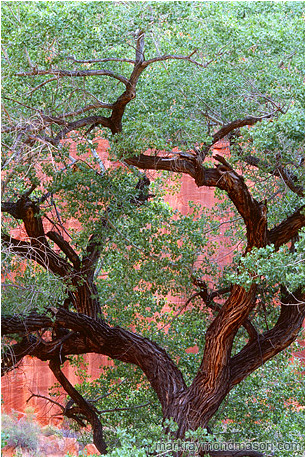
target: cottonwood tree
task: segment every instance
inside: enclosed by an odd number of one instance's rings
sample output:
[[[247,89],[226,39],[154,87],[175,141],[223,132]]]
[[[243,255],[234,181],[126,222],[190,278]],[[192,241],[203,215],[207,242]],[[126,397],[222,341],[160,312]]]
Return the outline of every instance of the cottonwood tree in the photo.
[[[127,2],[3,3],[3,122],[2,129],[3,201],[4,295],[6,302],[2,319],[2,331],[6,344],[15,341],[4,354],[3,373],[13,369],[27,354],[48,362],[50,368],[71,399],[62,413],[82,424],[91,423],[95,444],[101,453],[106,453],[102,413],[129,410],[121,397],[110,397],[113,407],[101,412],[95,403],[117,391],[127,378],[134,384],[128,391],[131,401],[151,399],[160,406],[139,402],[150,412],[160,408],[164,419],[172,418],[178,426],[174,437],[184,439],[186,431],[207,428],[229,391],[296,340],[305,316],[302,285],[303,170],[303,3],[241,2],[233,5],[221,2],[132,3]],[[162,200],[169,180],[179,174],[188,174],[197,186],[216,189],[216,208],[208,209],[205,202],[191,206],[189,215],[181,215]],[[62,364],[73,356],[92,352],[110,357],[116,364],[103,372],[99,383],[86,381],[77,390],[62,372]],[[216,242],[224,226],[223,240],[232,252],[232,263],[224,269],[218,263]],[[96,136],[110,140],[109,155],[120,165],[107,168],[97,153]],[[220,140],[228,142],[231,156],[212,153]],[[15,237],[13,229],[22,224],[25,237]],[[118,366],[128,375],[118,384]],[[78,221],[77,231],[68,226],[71,217]],[[186,353],[185,349],[198,345],[199,353]],[[77,153],[71,153],[71,143],[77,144]]]

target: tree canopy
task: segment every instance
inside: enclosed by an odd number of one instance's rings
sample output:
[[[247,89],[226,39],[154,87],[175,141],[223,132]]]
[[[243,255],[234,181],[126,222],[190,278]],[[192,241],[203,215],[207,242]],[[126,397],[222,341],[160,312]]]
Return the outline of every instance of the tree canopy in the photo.
[[[5,353],[3,371],[8,372],[28,354],[49,362],[50,369],[73,401],[62,412],[82,426],[88,422],[92,425],[94,441],[101,453],[112,452],[106,426],[129,428],[136,418],[143,427],[140,441],[144,448],[148,427],[153,438],[161,434],[160,425],[164,419],[164,433],[181,440],[198,431],[205,435],[213,425],[221,435],[225,427],[221,420],[232,416],[241,429],[241,440],[250,438],[241,418],[249,413],[242,407],[228,411],[223,401],[234,392],[243,401],[258,384],[260,375],[282,367],[284,382],[278,381],[286,400],[299,394],[288,388],[286,363],[289,353],[272,360],[296,340],[303,323],[304,131],[304,6],[302,2],[2,2],[2,152],[3,270],[4,274],[2,331],[6,343],[17,342]],[[171,208],[163,198],[169,192],[178,193],[182,173],[190,176],[198,187],[215,188],[215,207],[190,202],[187,216]],[[73,387],[60,368],[67,359],[78,366],[79,355],[93,352],[108,356],[115,364],[104,368],[99,379],[91,382],[89,374],[83,373],[83,384]],[[259,420],[252,411],[252,421],[260,423],[259,439],[268,440],[272,430],[276,443],[279,433],[266,411]],[[109,156],[118,166],[107,168],[97,153],[98,138],[109,140]],[[218,245],[227,243],[232,262],[225,267],[218,262]],[[215,154],[214,149],[220,140],[228,143],[230,155]],[[15,238],[13,231],[23,223],[25,237]],[[271,393],[274,384],[272,380],[261,392]],[[186,353],[186,349],[198,345],[198,353]],[[283,437],[287,437],[285,419],[281,423]],[[77,219],[77,230],[68,224]],[[299,442],[301,433],[295,432],[294,439]]]

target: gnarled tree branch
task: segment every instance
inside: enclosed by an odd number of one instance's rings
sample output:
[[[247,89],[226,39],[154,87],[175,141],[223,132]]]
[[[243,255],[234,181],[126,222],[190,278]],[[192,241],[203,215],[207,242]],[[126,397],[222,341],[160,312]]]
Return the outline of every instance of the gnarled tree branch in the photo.
[[[93,431],[93,439],[96,446],[101,454],[105,454],[107,450],[107,446],[104,440],[103,433],[102,425],[95,410],[81,395],[73,386],[66,377],[61,370],[59,358],[50,359],[49,366],[57,380],[63,387],[67,393],[79,407],[81,411],[90,423],[92,427]]]
[[[293,238],[298,235],[300,229],[305,226],[305,216],[304,211],[305,211],[304,207],[301,207],[297,210],[285,220],[268,231],[268,239],[270,243],[274,244],[276,250],[278,250],[280,246],[289,242]]]
[[[280,315],[275,326],[258,337],[258,339],[248,343],[238,354],[231,358],[230,365],[231,377],[230,388],[237,384],[268,360],[290,345],[296,338],[302,326],[304,320],[305,312],[304,294],[302,292],[301,288],[292,293],[287,291],[283,288],[281,311]]]
[[[154,342],[148,339],[119,327],[111,327],[104,322],[100,321],[82,314],[77,314],[61,308],[55,311],[55,319],[45,315],[40,315],[34,312],[27,316],[22,317],[18,316],[3,317],[2,330],[3,335],[20,334],[46,328],[59,328],[72,329],[91,342],[91,351],[108,356],[117,360],[137,365],[143,370],[160,400],[162,406],[165,410],[171,399],[186,388],[182,374],[165,351]],[[71,352],[73,341],[63,342],[62,357],[66,354],[65,345]],[[54,344],[49,343],[49,358],[45,351],[44,356],[48,359],[53,356]],[[37,356],[41,358],[42,356],[37,352]],[[78,354],[78,350],[75,346],[76,354]]]

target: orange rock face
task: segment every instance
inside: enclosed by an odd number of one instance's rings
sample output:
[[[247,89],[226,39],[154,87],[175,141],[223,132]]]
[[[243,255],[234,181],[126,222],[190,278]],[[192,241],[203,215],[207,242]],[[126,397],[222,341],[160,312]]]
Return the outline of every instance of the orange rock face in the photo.
[[[97,448],[96,448],[94,444],[87,444],[84,448],[82,452],[84,456],[100,455],[100,453]]]
[[[16,448],[11,446],[6,446],[2,448],[1,452],[1,456],[6,457],[10,457],[14,456],[14,455]]]
[[[38,398],[33,398],[27,403],[28,399],[32,393],[48,396],[49,388],[56,383],[55,379],[49,368],[47,363],[33,358],[27,357],[23,361],[18,368],[12,371],[2,378],[2,387],[3,407],[5,412],[9,413],[13,410],[18,412],[19,416],[23,415],[27,406],[34,407],[38,422],[43,425],[50,423],[55,426],[59,426],[62,420],[62,416],[54,416],[59,412],[59,408],[51,405],[48,401]],[[188,202],[193,201],[201,204],[206,207],[211,207],[215,204],[214,192],[213,188],[204,187],[198,188],[191,177],[187,175],[183,175],[181,183],[181,189],[179,194],[174,196],[169,195],[166,199],[173,208],[177,209],[184,214],[188,213]],[[98,377],[101,371],[100,366],[110,364],[106,356],[90,354],[83,357],[88,364],[87,371],[93,379]],[[231,259],[231,255],[228,248],[224,246],[223,229],[221,226],[218,240],[220,244],[217,261],[220,266],[226,265]],[[110,162],[107,157],[107,153],[108,141],[99,138],[98,154],[104,163],[105,167],[113,167],[117,165]],[[66,363],[64,367],[64,372],[73,385],[78,382],[73,369]],[[216,152],[227,155],[228,149],[226,143],[220,142],[215,146]],[[22,225],[14,230],[13,236],[22,239],[27,236]],[[76,152],[75,144],[71,141],[71,153],[74,157]],[[90,444],[88,449],[93,451],[87,454],[98,453],[94,446]],[[74,219],[71,223],[71,227],[78,229],[78,222]],[[56,400],[61,403],[66,394],[63,394]],[[148,171],[147,174],[149,178],[154,177],[155,173]],[[198,348],[194,347],[187,351],[195,352]],[[47,440],[44,446],[48,448]],[[11,453],[9,449],[4,453]],[[53,456],[63,456],[54,454]]]
[[[23,416],[26,407],[32,407],[36,413],[36,419],[42,426],[50,423],[55,426],[60,426],[62,419],[61,415],[55,416],[61,410],[44,399],[34,397],[27,404],[27,401],[32,393],[48,396],[50,387],[56,383],[56,381],[47,364],[34,358],[26,357],[19,367],[2,378],[2,385],[3,407],[5,412],[17,411],[19,416]],[[207,207],[212,207],[214,203],[214,190],[207,188],[198,188],[191,177],[184,175],[182,178],[181,190],[179,194],[174,196],[168,196],[166,199],[172,207],[180,210],[183,214],[187,214],[188,210],[188,202],[192,200],[198,203],[202,203]],[[84,357],[87,364],[87,370],[93,379],[98,377],[101,371],[99,366],[109,364],[107,357],[100,355],[89,354]],[[97,151],[106,168],[115,167],[116,163],[111,163],[108,158],[107,147],[108,149],[108,142],[101,138],[96,140],[98,143]],[[73,384],[78,383],[78,378],[74,375],[74,370],[66,363],[64,367],[64,371],[66,375]],[[23,224],[14,230],[13,236],[21,240],[25,238],[26,234]],[[71,146],[70,150],[73,157],[76,157],[76,144],[69,139]],[[73,229],[79,229],[78,220],[73,220],[69,223]],[[66,395],[64,393],[55,400],[61,403]],[[148,177],[154,177],[155,172],[147,171]],[[47,227],[49,223],[47,223],[45,230],[49,230],[52,228]]]
[[[56,436],[52,435],[44,438],[44,436],[40,437],[39,448],[39,452],[40,456],[67,456],[68,453],[71,456],[78,456],[79,450],[79,444],[75,438],[60,438]]]
[[[80,448],[78,442],[73,438],[65,438],[64,451],[65,455],[63,456],[67,456],[68,453],[71,456],[78,456],[79,450]]]
[[[40,437],[39,444],[39,450],[41,455],[44,456],[65,456],[63,455],[64,447],[64,439],[60,438],[56,437],[58,436],[50,435],[52,436],[44,437],[45,436]]]
[[[35,410],[37,421],[42,425],[52,424],[54,426],[60,426],[62,419],[61,415],[56,416],[60,411],[59,407],[50,404],[47,400],[35,397],[27,402],[32,393],[49,396],[49,388],[55,384],[56,380],[49,368],[47,363],[34,358],[26,357],[17,369],[13,370],[2,378],[1,389],[3,401],[3,409],[6,413],[17,412],[19,418],[23,416],[26,408],[31,407]],[[93,378],[97,378],[101,373],[100,366],[108,365],[108,358],[102,355],[89,354],[85,356],[85,360],[88,364],[88,372]],[[80,381],[74,372],[74,368],[71,368],[67,362],[64,366],[64,373],[74,385]],[[66,395],[64,393],[56,399],[57,402],[62,403]]]

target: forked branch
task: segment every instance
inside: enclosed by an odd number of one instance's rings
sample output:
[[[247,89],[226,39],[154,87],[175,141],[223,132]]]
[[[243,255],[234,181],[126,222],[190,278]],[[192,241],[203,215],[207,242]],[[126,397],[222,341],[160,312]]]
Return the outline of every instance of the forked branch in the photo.
[[[292,293],[283,291],[282,297],[281,312],[275,326],[258,337],[258,339],[248,343],[238,354],[231,358],[230,364],[231,372],[231,387],[239,383],[252,372],[281,351],[288,347],[296,338],[303,324],[305,313],[304,295],[301,288]]]
[[[105,454],[107,450],[107,446],[104,440],[103,434],[103,430],[102,425],[95,410],[81,395],[73,386],[66,377],[61,370],[60,366],[60,362],[58,358],[50,359],[49,366],[57,380],[63,387],[67,393],[79,407],[81,411],[84,415],[91,425],[93,430],[93,439],[96,446],[101,454]]]

